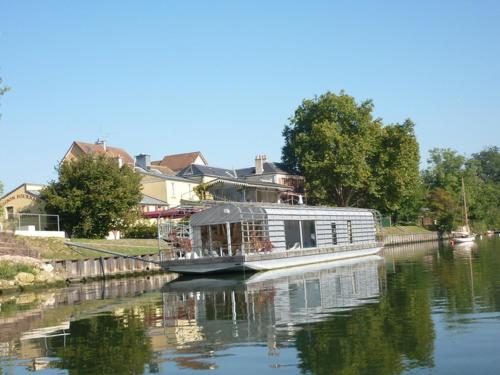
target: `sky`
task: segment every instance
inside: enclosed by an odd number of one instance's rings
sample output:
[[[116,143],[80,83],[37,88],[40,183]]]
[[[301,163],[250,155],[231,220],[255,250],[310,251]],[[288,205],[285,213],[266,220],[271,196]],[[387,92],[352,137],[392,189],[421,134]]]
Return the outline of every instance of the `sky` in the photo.
[[[468,155],[500,143],[500,2],[496,1],[234,1],[46,1],[0,0],[0,77],[12,90],[0,98],[0,176],[5,192],[25,182],[43,183],[56,178],[55,168],[74,140],[92,142],[104,137],[109,145],[123,148],[133,155],[147,153],[156,161],[168,154],[201,150],[211,165],[230,168],[252,166],[256,154],[266,154],[270,160],[279,161],[283,144],[282,130],[302,100],[328,91],[337,92],[344,90],[358,100],[372,99],[375,106],[374,114],[386,123],[395,123],[410,118],[415,122],[423,162],[432,148],[451,148]]]

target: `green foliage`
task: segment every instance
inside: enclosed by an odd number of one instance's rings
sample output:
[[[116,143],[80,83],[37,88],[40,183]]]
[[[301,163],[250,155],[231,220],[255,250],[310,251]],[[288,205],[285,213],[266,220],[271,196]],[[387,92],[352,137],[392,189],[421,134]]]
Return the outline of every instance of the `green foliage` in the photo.
[[[342,92],[338,95],[328,92],[319,97],[303,101],[283,131],[285,142],[282,152],[282,158],[287,167],[305,176],[309,202],[313,203],[342,206],[367,206],[378,209],[385,214],[395,215],[402,209],[405,216],[415,216],[420,207],[415,207],[415,197],[419,184],[419,146],[414,133],[414,124],[408,119],[402,124],[384,125],[380,119],[374,119],[372,113],[374,108],[371,101],[365,101],[358,104],[354,98]]]
[[[483,181],[487,183],[493,182],[500,183],[500,151],[499,147],[496,146],[492,147],[486,148],[479,153],[472,155],[472,159],[478,162],[480,172],[480,176]]]
[[[193,188],[193,190],[197,196],[199,200],[205,200],[207,199],[208,191],[207,185],[203,183],[201,183]]]
[[[12,280],[19,272],[34,273],[34,268],[31,266],[26,264],[14,262],[6,261],[0,261],[0,279],[7,280]]]
[[[347,313],[331,314],[329,318],[296,332],[296,345],[302,373],[323,375],[332,374],[346,375],[363,374],[399,374],[412,367],[434,367],[433,357],[435,333],[431,313],[431,302],[428,290],[431,284],[431,279],[421,264],[412,264],[387,277],[387,289],[380,297],[378,303],[354,308]]]
[[[490,147],[479,153],[473,154],[471,158],[467,158],[450,149],[434,149],[430,151],[429,166],[423,173],[423,180],[428,189],[427,200],[427,205],[438,222],[438,229],[448,231],[453,229],[461,224],[461,180],[463,176],[467,201],[469,209],[469,218],[473,228],[476,232],[481,232],[487,229],[495,229],[500,228],[500,151],[498,147]]]
[[[124,231],[124,236],[125,238],[148,239],[157,238],[158,234],[158,228],[156,224],[142,223],[138,223],[128,227]]]
[[[125,165],[120,168],[116,160],[103,155],[96,155],[90,154],[70,162],[64,162],[57,168],[59,177],[57,182],[52,181],[42,193],[42,197],[46,202],[46,208],[48,212],[60,215],[62,225],[66,232],[72,236],[92,238],[104,238],[111,229],[122,229],[135,221],[137,217],[137,206],[141,199],[141,193],[140,176],[129,167]]]
[[[144,324],[139,315],[134,313],[131,309],[127,309],[121,318],[110,315],[100,315],[90,319],[75,320],[71,322],[67,343],[59,349],[57,353],[61,360],[56,366],[67,370],[71,374],[124,374],[137,375],[145,373],[145,365],[151,362],[153,358],[151,344]]]

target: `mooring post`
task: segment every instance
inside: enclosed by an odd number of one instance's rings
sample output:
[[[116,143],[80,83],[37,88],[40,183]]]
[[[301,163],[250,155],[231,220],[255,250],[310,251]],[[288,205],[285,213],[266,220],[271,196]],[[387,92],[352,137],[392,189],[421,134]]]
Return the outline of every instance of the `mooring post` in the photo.
[[[106,274],[105,276],[105,269],[104,264],[103,257],[99,257],[99,260],[101,268],[103,278],[105,278]]]

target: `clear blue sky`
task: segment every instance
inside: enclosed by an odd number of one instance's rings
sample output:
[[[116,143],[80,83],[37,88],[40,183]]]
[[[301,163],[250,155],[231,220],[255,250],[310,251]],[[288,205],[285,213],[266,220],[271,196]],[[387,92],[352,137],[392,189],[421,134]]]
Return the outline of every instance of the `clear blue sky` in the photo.
[[[164,154],[201,150],[212,166],[243,167],[251,165],[256,154],[267,154],[271,159],[278,160],[283,142],[281,130],[301,100],[329,90],[336,92],[343,89],[360,100],[373,98],[377,115],[387,122],[399,122],[409,117],[414,121],[424,161],[431,147],[449,147],[469,155],[488,145],[498,145],[500,137],[500,1],[307,1],[175,1],[44,1],[0,0],[0,77],[13,89],[1,99],[0,142],[0,178],[6,191],[23,182],[43,182],[55,178],[54,167],[74,140],[91,141],[104,136],[109,144],[125,148],[130,154],[147,153],[159,160]]]

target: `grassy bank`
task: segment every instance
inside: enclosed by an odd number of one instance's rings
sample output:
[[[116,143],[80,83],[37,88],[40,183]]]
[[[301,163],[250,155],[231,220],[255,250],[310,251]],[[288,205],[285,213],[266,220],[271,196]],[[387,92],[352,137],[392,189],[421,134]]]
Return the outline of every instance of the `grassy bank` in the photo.
[[[432,233],[432,232],[422,227],[418,226],[391,226],[393,227],[383,228],[382,230],[382,234],[385,235],[404,235],[419,234]]]
[[[18,273],[23,272],[30,273],[34,273],[34,267],[26,264],[21,263],[17,263],[6,261],[0,261],[0,280],[13,280]]]
[[[41,238],[25,238],[23,239],[27,246],[40,252],[40,257],[44,259],[75,259],[104,256],[102,253],[68,246],[64,244],[69,239]],[[126,255],[139,255],[158,252],[158,245],[156,239],[131,239],[113,240],[71,239],[71,242],[82,244],[97,248],[117,252]]]

